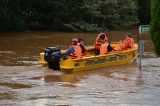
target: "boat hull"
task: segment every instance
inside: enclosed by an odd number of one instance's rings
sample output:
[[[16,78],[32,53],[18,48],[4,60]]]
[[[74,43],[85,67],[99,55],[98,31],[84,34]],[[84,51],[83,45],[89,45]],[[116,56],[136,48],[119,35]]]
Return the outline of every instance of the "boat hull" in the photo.
[[[119,52],[112,52],[102,56],[98,55],[94,56],[91,56],[79,58],[73,59],[61,60],[60,63],[60,69],[63,71],[69,72],[73,72],[85,70],[89,70],[99,68],[108,67],[118,65],[126,64],[136,59],[138,55],[138,49],[137,51],[138,47],[136,43],[135,48],[131,49],[129,49]],[[44,65],[45,66],[47,66],[47,62],[44,59],[44,53],[40,53],[41,58],[40,63]],[[90,50],[92,50],[91,48]]]
[[[128,52],[120,53],[111,53],[107,55],[103,56],[96,56],[85,58],[79,59],[75,59],[73,60],[69,59],[65,61],[61,62],[61,66],[60,67],[62,71],[73,72],[85,70],[88,70],[93,69],[106,67],[119,65],[126,64],[136,59],[138,52],[137,54],[137,50]]]

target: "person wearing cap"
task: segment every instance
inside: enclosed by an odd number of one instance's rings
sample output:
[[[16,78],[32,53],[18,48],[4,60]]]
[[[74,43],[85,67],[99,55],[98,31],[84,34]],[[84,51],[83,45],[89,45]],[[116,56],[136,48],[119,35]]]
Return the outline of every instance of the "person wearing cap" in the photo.
[[[84,45],[84,40],[80,38],[78,40],[78,44],[81,48],[82,52],[82,55],[86,55],[87,50]]]
[[[71,42],[72,45],[70,46],[67,52],[69,54],[69,58],[73,59],[74,58],[80,58],[82,55],[82,50],[80,46],[78,44],[78,39],[77,38],[73,38]]]
[[[95,54],[98,55],[99,55],[100,51],[100,48],[103,43],[107,41],[108,41],[108,39],[109,31],[103,31],[102,33],[98,34],[95,42]]]
[[[128,34],[125,34],[123,39],[120,41],[120,45],[121,49],[133,48],[134,47],[134,43],[135,43],[134,39],[132,38],[130,33],[126,33]]]

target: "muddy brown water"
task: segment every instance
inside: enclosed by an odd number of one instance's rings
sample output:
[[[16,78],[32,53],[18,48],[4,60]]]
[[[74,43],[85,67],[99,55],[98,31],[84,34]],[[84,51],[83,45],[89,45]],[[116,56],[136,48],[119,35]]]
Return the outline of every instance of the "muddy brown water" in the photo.
[[[142,60],[142,68],[140,71],[138,68],[138,60],[132,63],[119,66],[110,67],[106,68],[93,70],[82,72],[71,73],[69,74],[58,71],[54,71],[45,67],[41,66],[38,62],[39,58],[39,53],[43,51],[44,48],[51,46],[59,47],[63,49],[69,48],[70,41],[72,37],[77,37],[85,39],[85,45],[90,45],[94,44],[96,35],[95,33],[68,33],[60,32],[42,31],[37,32],[11,33],[1,33],[0,36],[0,106],[118,106],[159,106],[160,104],[160,58],[158,58],[154,55],[153,48],[149,35],[141,36],[141,37],[145,42],[145,52],[144,57]],[[127,32],[131,32],[136,40],[138,31],[135,29],[132,30],[122,31],[112,31],[110,37],[110,41],[119,41],[122,36]]]

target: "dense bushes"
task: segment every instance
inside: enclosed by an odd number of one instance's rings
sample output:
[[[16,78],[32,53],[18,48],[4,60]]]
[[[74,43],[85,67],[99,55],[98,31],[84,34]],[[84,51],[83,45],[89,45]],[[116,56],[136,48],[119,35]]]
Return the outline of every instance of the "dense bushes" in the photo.
[[[155,50],[158,56],[160,56],[160,0],[154,0],[150,3],[152,3],[151,8],[151,18],[152,20],[150,25],[151,37],[154,44]]]
[[[99,31],[102,27],[113,28],[118,28],[127,27],[135,24],[138,22],[137,7],[137,1],[135,0],[1,0],[0,3],[0,21],[1,25],[0,27],[0,31],[19,31],[28,29],[37,30],[45,29],[69,31]]]
[[[147,26],[150,22],[150,18],[151,19],[150,15],[151,11],[150,13],[151,2],[150,4],[151,0],[138,0],[138,14],[139,20],[141,24],[147,24]]]

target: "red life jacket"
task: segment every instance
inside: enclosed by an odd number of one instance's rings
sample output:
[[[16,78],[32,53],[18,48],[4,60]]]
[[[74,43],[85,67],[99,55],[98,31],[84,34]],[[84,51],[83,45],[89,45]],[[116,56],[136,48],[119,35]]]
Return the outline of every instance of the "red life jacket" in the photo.
[[[106,42],[108,39],[107,35],[105,33],[101,33],[97,35],[96,41],[95,44],[96,42],[95,49],[98,49],[99,50],[101,45],[104,43],[100,42],[100,39],[101,35],[105,35],[105,39],[104,37],[103,42]]]
[[[70,53],[69,56],[69,58],[80,58],[82,55],[82,51],[80,46],[77,45],[73,46],[75,45],[71,46],[72,47],[73,47],[75,52],[74,53]]]

